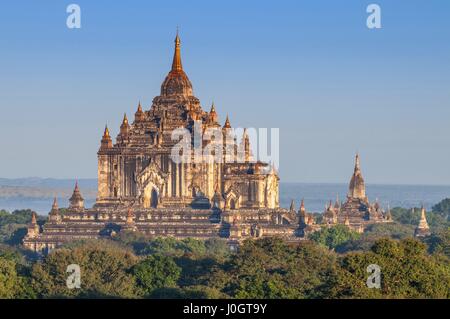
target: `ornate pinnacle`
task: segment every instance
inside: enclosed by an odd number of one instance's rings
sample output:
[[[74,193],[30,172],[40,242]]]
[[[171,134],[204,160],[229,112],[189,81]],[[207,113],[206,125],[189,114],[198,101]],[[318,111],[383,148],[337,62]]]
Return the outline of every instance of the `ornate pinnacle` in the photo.
[[[104,139],[110,139],[110,135],[109,130],[106,124],[105,127],[105,128],[103,136]]]
[[[58,206],[57,199],[55,196],[54,199],[52,206],[52,211],[56,211],[58,210]]]
[[[300,211],[305,211],[304,199],[302,199],[301,202],[300,207]]]
[[[172,66],[172,72],[181,72],[183,71],[181,59],[181,54],[180,49],[181,43],[180,38],[178,34],[178,29],[177,32],[175,40],[175,49]]]
[[[223,128],[228,129],[232,128],[231,127],[230,121],[229,120],[229,116],[227,115],[225,123],[223,127]]]
[[[355,160],[355,172],[360,170],[360,164],[359,153],[356,153]]]
[[[294,200],[292,200],[290,205],[290,209],[291,213],[293,211],[295,211],[295,205]]]
[[[35,225],[36,223],[37,225],[37,221],[36,212],[33,211],[32,213],[31,224]]]

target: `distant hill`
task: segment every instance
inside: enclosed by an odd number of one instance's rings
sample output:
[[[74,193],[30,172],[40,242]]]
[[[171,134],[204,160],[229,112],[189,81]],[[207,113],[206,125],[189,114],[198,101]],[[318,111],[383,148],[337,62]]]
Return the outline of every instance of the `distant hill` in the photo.
[[[17,179],[0,178],[0,186],[7,186],[30,187],[36,187],[59,188],[73,188],[76,181],[78,181],[79,186],[83,188],[90,189],[97,189],[97,179],[65,179],[45,178],[31,177],[29,178],[15,178]]]
[[[73,179],[33,178],[24,178],[12,179],[0,178],[0,198],[8,199],[15,198],[38,198],[42,199],[55,197],[68,198],[72,193],[76,180],[78,183],[84,198],[88,200],[91,199],[95,199],[97,190],[97,179],[81,179],[77,180]]]

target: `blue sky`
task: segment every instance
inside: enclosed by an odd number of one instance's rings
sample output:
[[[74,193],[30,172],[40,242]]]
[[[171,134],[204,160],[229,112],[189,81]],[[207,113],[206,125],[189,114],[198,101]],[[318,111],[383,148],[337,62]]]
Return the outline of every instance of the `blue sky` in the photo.
[[[0,9],[0,123],[1,177],[20,177],[33,176],[67,178],[96,177],[96,154],[105,121],[115,136],[124,112],[134,113],[139,100],[148,109],[170,67],[176,26],[180,27],[183,65],[194,86],[194,92],[207,110],[214,99],[221,121],[228,112],[233,126],[280,127],[280,175],[284,182],[348,182],[352,172],[354,152],[360,151],[363,171],[368,183],[417,184],[450,184],[450,2],[446,0],[372,1],[352,0],[334,1],[106,1],[16,0],[2,3]],[[369,30],[366,26],[366,7],[371,3],[380,4],[382,11],[382,30]],[[72,2],[81,6],[82,29],[71,30],[66,27],[66,8]]]

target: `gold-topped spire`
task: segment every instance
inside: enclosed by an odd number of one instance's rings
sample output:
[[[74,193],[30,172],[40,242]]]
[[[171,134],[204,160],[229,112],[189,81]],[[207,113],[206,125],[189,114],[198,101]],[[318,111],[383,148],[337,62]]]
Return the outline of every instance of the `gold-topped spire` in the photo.
[[[230,123],[228,114],[227,114],[225,123],[223,128],[228,129],[232,128],[231,127],[231,124]]]
[[[110,138],[110,135],[109,130],[107,124],[105,126],[104,135],[103,133],[103,138],[106,139]]]
[[[103,150],[109,148],[113,148],[112,141],[107,125],[105,125],[105,128],[103,136],[101,141],[101,145],[100,149]]]
[[[211,110],[210,109],[209,116],[209,121],[212,123],[217,123],[218,119],[218,116],[215,110],[215,106],[213,101],[212,103]]]
[[[126,113],[124,113],[124,115],[122,125],[128,125],[128,121]]]
[[[172,72],[181,72],[183,71],[181,59],[181,49],[180,51],[181,43],[180,38],[178,32],[178,28],[175,40],[175,49],[172,66]]]
[[[359,154],[357,151],[355,159],[355,169],[354,167],[355,172],[360,170],[360,163]]]
[[[415,236],[418,237],[423,237],[431,235],[430,230],[426,217],[426,211],[423,205],[422,204],[421,213],[421,217],[418,225],[415,230]]]
[[[144,113],[142,109],[141,102],[139,101],[138,107],[136,112],[135,115],[135,122],[139,122],[143,120],[144,118]]]
[[[32,225],[36,225],[37,223],[37,219],[36,214],[37,216],[36,212],[32,211],[31,222]]]
[[[367,201],[367,199],[365,189],[365,184],[364,179],[361,172],[360,164],[360,160],[359,153],[357,153],[355,157],[355,163],[354,172],[350,181],[348,197],[353,198],[360,199],[366,201]]]
[[[58,209],[57,197],[54,197],[54,200],[52,206],[52,211],[57,211]]]

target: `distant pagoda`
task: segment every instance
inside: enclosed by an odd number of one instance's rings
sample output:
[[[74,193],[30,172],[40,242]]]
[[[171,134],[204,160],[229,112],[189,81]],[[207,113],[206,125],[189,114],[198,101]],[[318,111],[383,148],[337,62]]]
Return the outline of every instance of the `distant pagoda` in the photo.
[[[421,217],[418,225],[415,230],[415,237],[425,237],[431,235],[430,229],[426,218],[426,211],[424,207],[422,205],[421,212]]]

